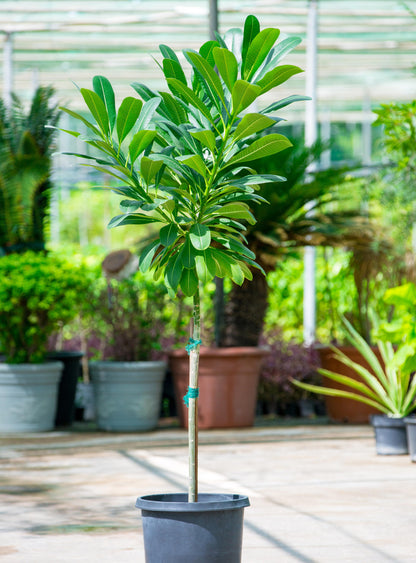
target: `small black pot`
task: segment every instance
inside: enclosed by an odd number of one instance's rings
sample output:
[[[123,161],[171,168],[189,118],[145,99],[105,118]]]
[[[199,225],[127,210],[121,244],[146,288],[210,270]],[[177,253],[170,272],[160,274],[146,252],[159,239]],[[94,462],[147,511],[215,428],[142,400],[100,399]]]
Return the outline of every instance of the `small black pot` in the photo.
[[[405,421],[407,436],[409,453],[412,462],[416,462],[416,416],[409,416],[404,419]]]
[[[142,510],[142,517],[146,563],[196,563],[241,563],[243,523],[244,508],[250,504],[247,496],[232,494],[200,494],[196,503],[187,502],[187,495],[182,492],[172,494],[158,494],[139,497],[136,502],[136,507]]]
[[[371,420],[375,433],[377,455],[402,455],[408,453],[408,447],[405,422],[404,423],[404,418],[395,418],[384,415],[372,415]]]
[[[61,361],[64,365],[59,385],[57,404],[57,408],[55,420],[55,426],[68,426],[72,424],[74,420],[75,410],[75,399],[77,382],[81,374],[81,359],[84,353],[75,351],[56,351],[48,354],[48,360]]]

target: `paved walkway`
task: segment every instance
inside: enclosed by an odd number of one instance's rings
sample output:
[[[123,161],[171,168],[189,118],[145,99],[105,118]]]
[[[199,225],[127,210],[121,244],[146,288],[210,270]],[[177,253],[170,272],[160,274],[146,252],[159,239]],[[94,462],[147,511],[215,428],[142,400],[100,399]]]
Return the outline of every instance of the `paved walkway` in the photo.
[[[232,492],[248,494],[252,505],[245,511],[243,563],[416,563],[416,464],[412,464],[407,456],[376,456],[371,427],[363,426],[307,425],[303,426],[263,426],[242,430],[204,431],[200,433],[200,492]],[[111,434],[74,430],[4,438],[0,440],[0,558],[2,563],[68,563],[72,562],[105,563],[144,563],[143,541],[139,512],[134,507],[136,496],[147,493],[185,491],[187,481],[186,432],[180,429],[163,429],[143,434]]]

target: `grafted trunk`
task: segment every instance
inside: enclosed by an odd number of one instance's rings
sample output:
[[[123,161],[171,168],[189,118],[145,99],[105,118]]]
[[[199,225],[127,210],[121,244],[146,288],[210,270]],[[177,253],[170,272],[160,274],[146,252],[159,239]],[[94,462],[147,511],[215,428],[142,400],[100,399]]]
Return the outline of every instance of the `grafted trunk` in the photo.
[[[253,272],[253,281],[245,280],[242,286],[234,285],[228,296],[225,312],[225,323],[224,338],[221,346],[257,346],[262,332],[264,320],[268,302],[268,287],[266,277],[257,268]]]

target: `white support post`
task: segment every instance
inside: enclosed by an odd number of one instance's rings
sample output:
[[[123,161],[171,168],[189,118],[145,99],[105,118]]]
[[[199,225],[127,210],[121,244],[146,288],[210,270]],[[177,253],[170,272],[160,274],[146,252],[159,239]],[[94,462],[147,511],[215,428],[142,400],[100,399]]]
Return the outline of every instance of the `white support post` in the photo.
[[[318,19],[318,5],[317,0],[309,0],[308,9],[307,32],[306,73],[306,95],[312,99],[306,103],[305,130],[305,145],[312,146],[317,139],[317,41]],[[315,341],[316,323],[316,298],[315,273],[316,251],[314,247],[306,247],[304,250],[304,285],[303,308],[304,338],[305,345],[310,345]]]
[[[3,51],[3,97],[6,108],[10,108],[12,103],[13,81],[13,33],[6,33],[4,46]]]

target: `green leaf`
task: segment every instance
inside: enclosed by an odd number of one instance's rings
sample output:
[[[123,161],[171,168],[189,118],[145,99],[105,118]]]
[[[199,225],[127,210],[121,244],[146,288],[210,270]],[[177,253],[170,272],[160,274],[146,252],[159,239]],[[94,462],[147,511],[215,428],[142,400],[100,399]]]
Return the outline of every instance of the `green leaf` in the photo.
[[[213,55],[215,63],[221,76],[230,92],[231,92],[235,83],[237,79],[238,73],[238,63],[236,58],[232,52],[225,48],[216,47],[213,51]]]
[[[303,70],[296,66],[292,65],[281,65],[270,71],[261,79],[256,82],[257,85],[261,87],[262,94],[283,83],[289,79],[293,75],[303,72]]]
[[[227,277],[231,277],[232,272],[231,269],[231,264],[236,262],[231,259],[227,254],[222,251],[215,248],[210,249],[211,258],[215,266],[215,272],[217,277],[222,278]]]
[[[255,141],[248,147],[235,154],[226,164],[227,166],[233,164],[233,165],[239,162],[250,161],[275,154],[293,145],[287,138],[279,134],[269,134]]]
[[[258,34],[260,31],[260,25],[258,19],[254,15],[250,15],[245,19],[244,29],[242,49],[242,76],[244,76],[246,64],[246,59],[248,50],[253,40]]]
[[[160,221],[156,218],[148,215],[139,214],[135,213],[130,213],[132,214],[122,215],[116,216],[111,219],[106,228],[113,228],[117,226],[128,225],[138,225],[154,223]]]
[[[133,137],[130,143],[129,148],[130,158],[132,165],[138,157],[153,141],[157,135],[156,131],[146,130],[139,130]]]
[[[180,251],[175,253],[168,261],[166,265],[165,272],[165,278],[172,289],[176,290],[180,282],[184,269],[182,262],[181,255]]]
[[[162,55],[165,59],[170,59],[177,62],[180,65],[179,60],[174,50],[170,47],[166,45],[162,44],[158,46],[160,50]]]
[[[252,104],[262,92],[260,86],[255,85],[248,82],[244,80],[237,80],[234,85],[232,92],[232,111],[233,115],[238,115],[242,111]]]
[[[291,51],[302,41],[300,37],[287,37],[287,38],[278,43],[271,51],[267,59],[266,63],[260,70],[256,78],[258,79],[265,75],[269,71],[276,67],[277,63],[288,53]]]
[[[191,243],[189,235],[187,235],[183,244],[181,252],[182,261],[184,268],[193,268],[195,265],[195,259],[196,253]]]
[[[135,124],[140,114],[143,103],[142,101],[136,98],[130,97],[126,97],[122,102],[119,109],[117,116],[117,122],[116,126],[117,130],[117,134],[120,145],[131,130]]]
[[[133,211],[137,211],[142,205],[143,201],[131,200],[122,200],[119,204],[120,210],[124,212],[124,213],[128,213]]]
[[[215,275],[215,264],[210,256],[207,252],[203,252],[195,257],[195,263],[197,275],[199,280],[203,283],[207,283],[213,279]],[[210,269],[209,263],[212,267]]]
[[[161,97],[157,97],[149,100],[144,103],[137,123],[137,130],[143,130],[147,129],[150,124],[155,113],[161,101]]]
[[[81,88],[80,91],[83,97],[85,102],[98,125],[102,132],[107,136],[109,133],[109,119],[106,108],[102,100],[99,95],[89,89]]]
[[[245,220],[251,224],[255,224],[256,221],[246,205],[242,203],[230,203],[223,206],[216,211],[211,214],[230,218],[231,219],[241,219]]]
[[[191,89],[178,80],[172,78],[166,80],[172,92],[176,95],[178,95],[188,103],[197,109],[208,119],[210,123],[214,123],[212,117],[209,111],[205,105]]]
[[[239,263],[235,263],[231,264],[231,278],[234,283],[241,286],[244,281],[245,276]]]
[[[243,138],[246,138],[275,124],[275,120],[273,119],[258,113],[250,113],[243,116],[232,136],[234,142]]]
[[[183,292],[186,296],[190,297],[194,295],[198,289],[198,278],[195,269],[185,269],[182,274],[180,282],[180,286]]]
[[[101,133],[98,128],[82,116],[79,114],[69,109],[62,107],[59,108],[59,109],[71,116],[80,121],[86,125],[86,127],[92,131],[99,137],[101,137]],[[80,135],[79,133],[78,136]]]
[[[171,246],[175,242],[179,235],[179,229],[175,223],[170,223],[162,228],[160,231],[160,241],[162,245],[166,247]]]
[[[150,184],[163,165],[163,161],[157,161],[147,157],[143,156],[140,162],[140,168],[141,174],[143,178],[147,185]]]
[[[266,58],[276,41],[280,33],[280,30],[273,28],[266,28],[256,35],[252,41],[248,49],[245,61],[244,69],[242,75],[243,79],[250,80]]]
[[[210,64],[198,53],[191,51],[185,51],[185,55],[192,65],[201,75],[204,79],[207,86],[212,100],[214,101],[219,98],[225,106],[224,91],[220,79]]]
[[[200,131],[192,132],[190,134],[199,141],[200,141],[202,145],[208,148],[213,155],[216,151],[216,138],[214,133],[210,130],[204,130]]]
[[[266,114],[274,112],[295,102],[302,101],[308,101],[311,99],[309,96],[295,95],[291,95],[279,101],[273,103],[268,106],[264,109],[260,110],[262,114]]]
[[[196,155],[182,159],[179,161],[187,166],[188,166],[194,170],[204,178],[206,178],[207,174],[207,169],[204,161],[200,156],[196,154]]]
[[[163,59],[163,71],[166,78],[176,78],[182,82],[186,85],[187,83],[185,74],[179,62],[175,60],[168,58]]]
[[[169,117],[173,122],[174,124],[179,125],[187,121],[187,113],[181,104],[177,100],[176,98],[169,93],[165,92],[161,92],[160,94],[162,97]]]
[[[213,53],[214,49],[219,46],[219,42],[214,40],[210,40],[201,45],[201,46],[199,50],[199,54],[214,68],[215,64]]]
[[[189,237],[193,247],[198,250],[203,250],[207,249],[210,245],[211,241],[211,233],[209,228],[205,225],[197,223],[192,226],[189,232]]]
[[[148,271],[151,266],[152,261],[160,244],[160,240],[158,239],[153,241],[144,247],[140,253],[139,260],[139,268],[142,273]]]
[[[113,89],[111,84],[109,80],[103,76],[95,76],[93,79],[93,87],[94,91],[98,94],[104,103],[108,116],[110,128],[110,132],[113,130],[116,119],[115,97]]]

